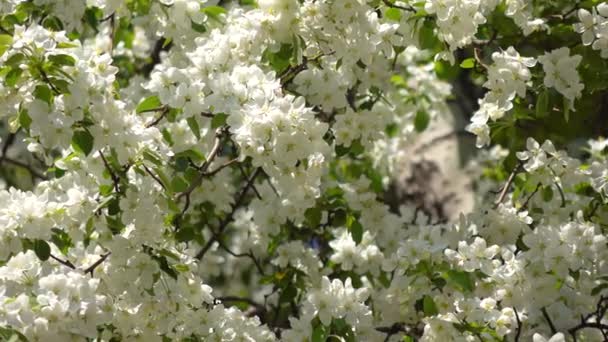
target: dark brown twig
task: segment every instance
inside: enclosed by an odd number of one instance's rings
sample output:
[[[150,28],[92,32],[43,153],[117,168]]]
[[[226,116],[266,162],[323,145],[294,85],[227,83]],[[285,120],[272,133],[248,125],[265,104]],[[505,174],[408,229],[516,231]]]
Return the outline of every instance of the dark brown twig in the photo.
[[[108,253],[103,254],[97,261],[87,268],[84,271],[85,274],[89,272],[92,277],[95,269],[105,261],[111,254],[111,252],[106,252]]]
[[[58,262],[63,265],[72,269],[76,269],[76,267],[68,260],[63,260],[59,258],[52,254],[50,254],[50,257],[54,260]]]
[[[120,191],[119,187],[120,181],[119,177],[117,176],[110,166],[105,156],[101,150],[99,150],[99,153],[102,160],[106,169],[107,169],[113,182],[115,191],[117,193],[121,192]]]
[[[245,199],[245,196],[254,183],[256,178],[261,174],[262,170],[261,168],[258,168],[248,180],[246,184],[242,189],[238,195],[230,213],[221,221],[219,227],[218,232],[211,237],[199,252],[196,256],[197,259],[201,260],[208,251],[221,235],[228,225],[233,220],[234,214],[238,208],[242,205]]]

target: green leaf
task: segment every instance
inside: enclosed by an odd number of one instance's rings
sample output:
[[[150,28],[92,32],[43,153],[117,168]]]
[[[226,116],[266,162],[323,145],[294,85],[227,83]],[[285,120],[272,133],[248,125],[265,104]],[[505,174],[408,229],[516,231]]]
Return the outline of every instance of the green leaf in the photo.
[[[544,89],[539,95],[537,98],[535,111],[536,109],[536,116],[537,118],[541,118],[546,117],[549,113],[549,103],[550,97],[548,89]]]
[[[362,240],[363,232],[363,227],[359,221],[355,220],[351,225],[349,229],[352,237],[356,244],[360,244]]]
[[[19,68],[13,68],[6,74],[5,79],[5,85],[9,87],[13,87],[18,83],[19,79],[23,72],[23,70]]]
[[[73,246],[73,243],[71,238],[67,233],[60,229],[56,228],[52,228],[53,234],[51,237],[51,240],[64,255],[67,255],[69,248]]]
[[[171,187],[173,191],[177,193],[182,192],[187,190],[189,185],[182,177],[178,176],[177,176],[172,179],[171,183]]]
[[[471,292],[474,290],[475,286],[474,282],[471,277],[469,273],[463,271],[449,270],[446,274],[446,280],[452,285],[466,292]]]
[[[346,224],[347,216],[346,212],[343,210],[338,210],[333,214],[332,219],[332,226],[337,227],[342,227]]]
[[[159,96],[154,95],[147,98],[138,104],[136,111],[137,114],[148,111],[152,111],[158,109],[161,105],[161,103],[158,97]]]
[[[78,130],[80,131],[75,131],[73,135],[71,144],[74,150],[87,156],[89,155],[93,148],[94,142],[94,138],[88,130]]]
[[[214,129],[218,128],[225,125],[228,115],[224,113],[218,113],[214,115],[211,122],[211,127]]]
[[[414,125],[417,132],[423,132],[428,126],[430,121],[430,117],[428,113],[425,111],[418,111],[416,114],[414,121]]]
[[[307,224],[312,228],[319,226],[322,216],[322,210],[316,207],[312,207],[314,208],[310,208],[305,211],[305,216]]]
[[[46,241],[38,239],[34,241],[34,250],[35,254],[39,257],[40,260],[45,261],[49,259],[51,252],[51,251],[50,247]]]
[[[325,342],[330,332],[330,331],[329,327],[325,327],[322,323],[319,323],[316,327],[315,325],[312,335],[312,342]]]
[[[48,86],[43,84],[40,84],[36,86],[36,87],[33,94],[35,98],[45,102],[50,105],[51,105],[53,96],[51,91],[49,87]]]
[[[432,20],[425,20],[425,21],[419,32],[419,44],[422,49],[426,49],[433,50],[441,43],[434,33],[435,26]]]
[[[12,36],[4,34],[0,34],[0,56],[1,56],[6,52],[12,43],[13,39],[12,40]]]
[[[25,55],[21,53],[18,53],[13,55],[6,60],[5,65],[14,67],[18,67],[19,64],[25,59]]]
[[[550,202],[553,197],[554,194],[551,186],[547,186],[543,187],[542,197],[545,202]]]
[[[76,64],[76,60],[71,56],[66,54],[60,54],[56,55],[52,55],[48,56],[49,61],[53,62],[55,64],[62,66],[73,66]]]
[[[385,16],[389,19],[397,22],[401,20],[402,15],[400,10],[396,8],[388,8],[385,13]]]
[[[460,67],[464,69],[470,69],[474,68],[474,67],[476,63],[474,58],[467,58],[469,59],[465,59],[462,63],[461,61]]]
[[[205,33],[207,30],[206,26],[203,24],[199,24],[193,21],[191,21],[191,28],[195,31],[201,33]]]
[[[20,126],[25,129],[29,129],[29,128],[31,124],[32,120],[27,111],[28,110],[22,109],[19,112],[18,117],[18,121]]]
[[[187,118],[187,122],[194,135],[200,140],[201,139],[200,132],[200,128],[198,122],[194,116]]]
[[[74,43],[66,42],[61,42],[56,45],[56,48],[61,49],[71,48],[75,48],[79,47],[79,45]]]
[[[269,49],[266,49],[263,54],[262,59],[263,62],[267,62],[273,69],[277,74],[279,74],[287,69],[290,65],[294,55],[294,49],[293,45],[289,44],[281,44],[279,51],[274,52]]]
[[[426,317],[431,316],[437,315],[439,312],[435,302],[434,302],[433,298],[427,295],[426,294],[423,298],[423,311]]]
[[[210,17],[217,20],[219,19],[221,15],[226,13],[226,9],[222,7],[218,6],[208,6],[210,7],[205,7],[201,9],[201,11]]]
[[[608,289],[608,283],[603,283],[599,285],[592,289],[591,294],[592,296],[596,296],[603,291],[603,290]]]

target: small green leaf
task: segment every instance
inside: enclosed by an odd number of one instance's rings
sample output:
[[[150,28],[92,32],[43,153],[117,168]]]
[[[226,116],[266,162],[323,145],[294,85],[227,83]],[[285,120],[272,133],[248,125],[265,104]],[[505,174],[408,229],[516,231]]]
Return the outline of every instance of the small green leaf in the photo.
[[[554,194],[551,186],[547,186],[543,187],[542,197],[545,202],[548,202],[552,200]]]
[[[0,34],[0,56],[2,56],[8,49],[12,43],[13,39],[12,40],[12,36],[4,34]]]
[[[322,323],[319,323],[314,329],[312,335],[312,342],[326,342],[328,336],[330,331],[329,327],[325,327]]]
[[[592,296],[596,296],[603,291],[603,290],[608,289],[608,283],[603,283],[599,285],[592,289],[591,294]]]
[[[349,227],[351,235],[356,244],[360,244],[362,240],[363,232],[363,227],[359,221],[355,220]]]
[[[401,20],[402,15],[400,10],[396,8],[388,8],[385,13],[385,16],[389,19],[397,22]]]
[[[43,84],[40,84],[36,86],[36,87],[33,94],[35,98],[43,101],[50,105],[51,105],[53,96],[51,91],[49,87],[48,86]]]
[[[38,256],[40,260],[45,261],[49,259],[51,252],[51,251],[50,247],[46,241],[37,239],[39,240],[34,240],[34,250],[36,255]]]
[[[318,207],[314,207],[306,210],[305,213],[306,223],[312,228],[318,227],[321,221],[322,215],[321,209],[317,208]]]
[[[226,122],[228,115],[224,113],[218,113],[214,115],[211,122],[211,127],[214,129],[218,128],[226,124]]]
[[[425,111],[418,111],[416,114],[414,121],[414,125],[417,132],[423,132],[428,126],[430,121],[430,117],[428,113]]]
[[[61,42],[57,44],[56,48],[61,49],[72,48],[76,48],[80,45],[74,43],[66,42]]]
[[[18,53],[13,55],[6,60],[5,65],[9,66],[16,67],[25,59],[25,55],[21,53]]]
[[[49,61],[53,62],[55,64],[62,66],[73,66],[76,64],[76,60],[71,56],[66,54],[61,54],[57,55],[52,55],[48,56]]]
[[[19,79],[23,72],[23,70],[19,68],[13,68],[6,74],[5,79],[5,85],[9,87],[13,87],[18,83]]]
[[[182,192],[187,190],[189,185],[182,177],[178,176],[177,176],[172,179],[171,183],[171,187],[173,191],[177,193]]]
[[[423,298],[423,311],[426,317],[431,316],[437,315],[439,312],[435,302],[434,302],[433,298],[427,295],[426,294]]]
[[[198,122],[194,116],[187,118],[187,122],[194,135],[200,140],[201,139],[200,132],[200,128]]]
[[[466,292],[472,292],[475,287],[474,282],[471,278],[471,275],[468,273],[463,271],[449,270],[446,275],[446,280],[454,286]]]
[[[342,227],[346,224],[347,216],[346,212],[343,210],[338,210],[333,214],[332,219],[332,225],[335,227]]]
[[[31,124],[32,120],[27,111],[28,110],[22,109],[19,112],[18,117],[18,121],[20,126],[25,129],[29,129],[29,128]]]
[[[193,21],[191,21],[191,28],[195,31],[199,33],[205,33],[207,30],[206,26],[203,24],[199,24]]]
[[[294,55],[295,50],[292,44],[281,44],[279,51],[274,52],[269,49],[265,50],[262,57],[262,61],[269,63],[269,64],[277,74],[279,74],[286,70],[290,65]]]
[[[475,64],[475,59],[473,58],[467,58],[469,59],[465,59],[462,63],[461,61],[460,67],[464,69],[470,69],[474,68]]]
[[[549,112],[549,102],[550,98],[548,90],[544,89],[539,95],[537,98],[535,111],[536,109],[536,116],[537,118],[541,118],[546,117]]]
[[[67,255],[69,248],[73,246],[73,243],[71,238],[67,233],[60,229],[56,228],[52,228],[53,234],[51,237],[51,240],[64,255]]]
[[[221,15],[226,13],[226,9],[222,7],[218,6],[209,6],[201,9],[201,11],[210,17],[217,20],[219,19]]]
[[[74,131],[71,144],[74,150],[87,156],[91,153],[94,143],[94,138],[88,130],[80,130],[75,132]]]
[[[148,111],[152,111],[158,109],[161,105],[161,103],[158,97],[159,96],[150,96],[139,103],[136,109],[136,113],[140,113]]]

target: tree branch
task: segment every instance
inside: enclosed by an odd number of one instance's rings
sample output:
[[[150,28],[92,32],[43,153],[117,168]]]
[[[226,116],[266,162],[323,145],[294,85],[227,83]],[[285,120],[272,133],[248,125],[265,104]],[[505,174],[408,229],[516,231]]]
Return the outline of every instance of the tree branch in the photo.
[[[228,215],[220,222],[219,228],[217,233],[213,235],[196,256],[197,259],[201,260],[208,251],[217,240],[220,235],[221,235],[228,225],[233,219],[234,214],[238,208],[242,205],[248,190],[252,187],[255,180],[262,172],[262,168],[257,168],[253,175],[249,179],[246,184],[242,189],[232,207],[232,209]]]

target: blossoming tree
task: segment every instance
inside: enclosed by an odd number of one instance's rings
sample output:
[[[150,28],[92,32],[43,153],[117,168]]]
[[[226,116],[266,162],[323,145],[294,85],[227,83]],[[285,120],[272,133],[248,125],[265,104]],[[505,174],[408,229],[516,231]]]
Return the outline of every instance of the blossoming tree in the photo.
[[[0,178],[0,339],[14,341],[596,341],[608,340],[608,150],[608,93],[608,3],[596,0],[258,0],[221,1],[187,0],[4,0],[0,1]],[[403,161],[416,152],[412,147],[422,134],[450,116],[451,108],[466,99],[474,104],[466,130],[476,137],[479,151],[467,167],[475,181],[475,209],[452,221],[428,211],[423,204],[389,203],[384,194]]]

